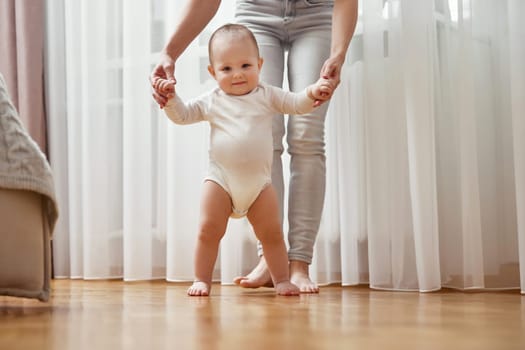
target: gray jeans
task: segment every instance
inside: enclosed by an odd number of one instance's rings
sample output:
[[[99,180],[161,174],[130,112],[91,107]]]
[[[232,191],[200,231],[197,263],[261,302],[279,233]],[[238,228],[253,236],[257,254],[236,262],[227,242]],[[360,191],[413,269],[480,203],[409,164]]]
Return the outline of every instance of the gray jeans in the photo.
[[[261,80],[273,85],[281,87],[283,82],[284,68],[287,63],[288,80],[291,91],[300,91],[319,78],[322,65],[330,54],[331,28],[333,1],[313,0],[238,0],[236,7],[236,22],[243,24],[252,30],[256,37],[264,63],[261,74]],[[283,219],[284,182],[281,156],[284,150],[283,139],[286,133],[287,150],[291,158],[288,211],[288,221],[289,259],[312,263],[313,249],[318,231],[324,202],[326,178],[324,131],[325,114],[329,104],[325,104],[310,114],[298,116],[290,116],[286,125],[282,115],[275,115],[273,125],[274,153],[272,173],[272,182],[278,194],[281,217]],[[289,53],[285,62],[285,52]],[[259,255],[262,251],[259,244]]]

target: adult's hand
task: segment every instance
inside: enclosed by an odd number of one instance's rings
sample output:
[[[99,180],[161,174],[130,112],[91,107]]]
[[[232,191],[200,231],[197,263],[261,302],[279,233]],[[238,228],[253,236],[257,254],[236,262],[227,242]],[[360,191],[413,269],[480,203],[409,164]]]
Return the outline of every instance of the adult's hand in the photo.
[[[338,57],[329,57],[324,63],[321,69],[320,76],[323,79],[328,81],[333,89],[330,98],[333,94],[333,93],[340,83],[340,79],[341,71],[344,60]],[[319,99],[315,100],[314,106],[319,106],[326,102],[329,98],[323,100]]]
[[[160,53],[160,58],[158,63],[153,70],[149,78],[151,86],[153,90],[152,95],[155,101],[159,104],[160,108],[164,108],[168,100],[172,95],[166,93],[160,89],[156,88],[157,85],[156,82],[159,79],[165,79],[170,81],[174,84],[176,84],[176,80],[174,76],[175,64],[174,60],[164,51]]]
[[[330,57],[324,63],[320,73],[320,77],[324,79],[329,80],[332,84],[334,91],[340,83],[340,79],[341,71],[344,61],[344,60],[338,57]]]

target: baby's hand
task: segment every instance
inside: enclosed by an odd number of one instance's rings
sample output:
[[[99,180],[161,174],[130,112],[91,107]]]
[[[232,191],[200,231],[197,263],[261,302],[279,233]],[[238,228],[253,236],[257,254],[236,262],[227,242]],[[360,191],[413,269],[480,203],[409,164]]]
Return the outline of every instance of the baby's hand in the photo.
[[[317,82],[310,86],[308,94],[309,97],[314,100],[314,107],[318,107],[323,103],[331,98],[335,87],[333,86],[332,82],[326,79],[320,78]]]
[[[175,84],[173,81],[165,79],[160,78],[156,78],[153,82],[153,87],[156,91],[164,96],[166,96],[168,99],[173,97],[175,93]]]

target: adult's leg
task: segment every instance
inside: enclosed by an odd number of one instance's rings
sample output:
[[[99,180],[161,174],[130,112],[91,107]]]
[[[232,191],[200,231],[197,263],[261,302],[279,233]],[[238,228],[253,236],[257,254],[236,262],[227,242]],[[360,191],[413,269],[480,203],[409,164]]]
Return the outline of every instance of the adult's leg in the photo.
[[[287,143],[291,161],[290,168],[290,175],[288,213],[289,230],[288,234],[291,281],[297,285],[302,292],[318,293],[318,286],[309,278],[308,267],[312,260],[314,245],[320,224],[321,216],[324,202],[326,177],[324,132],[325,115],[329,103],[325,103],[310,114],[298,116],[289,116],[287,127]],[[308,16],[301,17],[301,11],[306,12],[314,9],[297,9],[297,21],[295,30],[292,34],[292,39],[288,57],[288,77],[291,91],[299,91],[316,81],[319,77],[322,65],[329,56],[331,31],[330,26],[330,9],[316,9],[322,11],[311,21],[307,21]]]
[[[232,212],[232,202],[230,197],[226,191],[216,183],[212,181],[205,181],[203,191],[201,202],[201,214],[198,237],[194,259],[195,278],[194,282],[187,292],[191,296],[208,296],[211,290],[212,276],[214,266],[217,258],[220,241],[225,233],[228,220]]]
[[[284,70],[284,61],[285,51],[283,40],[281,8],[283,2],[279,1],[264,1],[248,4],[238,3],[236,21],[247,26],[254,34],[258,43],[260,54],[264,61],[261,73],[261,80],[271,85],[282,87]],[[273,122],[273,131],[274,153],[272,168],[272,183],[276,192],[279,210],[278,214],[282,224],[283,217],[284,195],[284,186],[282,162],[281,158],[283,151],[283,138],[285,133],[284,116],[276,115]],[[243,287],[254,288],[271,284],[271,277],[263,253],[262,245],[258,241],[258,254],[260,258],[258,265],[246,276],[236,277],[233,281]]]
[[[260,76],[260,80],[273,86],[282,87],[284,70],[284,57],[285,51],[281,39],[272,33],[265,33],[259,30],[254,32],[259,46],[260,54],[264,61]],[[281,158],[283,151],[283,140],[285,133],[284,115],[275,115],[273,118],[272,130],[273,134],[273,145],[274,153],[272,165],[272,183],[276,191],[278,202],[278,210],[279,217],[282,223],[283,217],[284,185],[282,159]]]
[[[282,227],[278,214],[278,209],[277,196],[274,188],[270,185],[263,190],[249,209],[247,216],[254,229],[256,235],[263,247],[265,260],[271,275],[276,292],[280,295],[299,295],[299,289],[290,282],[289,276],[288,257],[281,227]]]

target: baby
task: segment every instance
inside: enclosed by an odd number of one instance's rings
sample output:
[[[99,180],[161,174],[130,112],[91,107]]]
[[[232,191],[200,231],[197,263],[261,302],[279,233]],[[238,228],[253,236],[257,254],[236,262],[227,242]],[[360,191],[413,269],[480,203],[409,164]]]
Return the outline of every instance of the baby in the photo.
[[[220,241],[224,235],[229,217],[247,217],[263,249],[275,290],[278,295],[299,295],[299,290],[289,279],[288,259],[279,216],[276,193],[271,183],[271,173],[273,152],[272,129],[272,118],[278,114],[305,114],[311,112],[317,105],[331,97],[334,87],[322,78],[299,93],[287,92],[259,81],[259,74],[263,63],[256,40],[251,31],[242,25],[228,24],[216,30],[211,36],[208,47],[210,64],[208,70],[218,84],[217,88],[185,103],[176,95],[174,82],[159,78],[153,83],[156,90],[170,97],[164,109],[167,116],[176,124],[187,124],[205,121],[210,123],[210,142],[208,174],[205,179],[201,203],[201,215],[194,263],[195,279],[188,291],[189,296],[208,296],[211,289],[213,267],[216,261]]]

